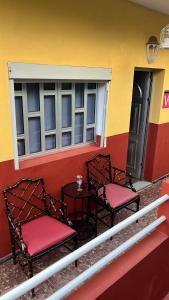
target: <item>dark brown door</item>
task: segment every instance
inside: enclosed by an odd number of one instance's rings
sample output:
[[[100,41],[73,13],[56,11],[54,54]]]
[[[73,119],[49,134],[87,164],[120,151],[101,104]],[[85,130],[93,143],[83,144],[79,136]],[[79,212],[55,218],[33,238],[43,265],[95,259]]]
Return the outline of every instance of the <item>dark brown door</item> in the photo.
[[[145,156],[145,152],[147,132],[148,114],[149,114],[150,98],[152,82],[152,73],[145,71],[135,71],[134,77],[133,88],[132,102],[131,111],[130,123],[129,138],[128,150],[127,165],[127,171],[131,173],[134,178],[143,179],[144,160]]]

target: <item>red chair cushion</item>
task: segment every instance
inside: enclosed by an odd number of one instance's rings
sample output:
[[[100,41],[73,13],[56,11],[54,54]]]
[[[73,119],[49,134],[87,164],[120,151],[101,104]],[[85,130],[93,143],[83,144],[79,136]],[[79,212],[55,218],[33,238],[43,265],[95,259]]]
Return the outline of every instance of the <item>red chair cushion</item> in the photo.
[[[30,255],[31,256],[41,252],[42,251],[62,241],[73,234],[77,232],[76,231],[72,229],[72,228],[53,218],[48,216],[43,216],[36,219],[22,225],[22,233],[23,239],[26,245],[27,245],[28,251]]]
[[[138,194],[130,189],[116,184],[110,183],[106,185],[105,189],[106,199],[107,199],[109,203],[112,208],[115,208],[135,198]],[[101,196],[103,193],[103,188],[100,188],[98,192],[98,196]]]

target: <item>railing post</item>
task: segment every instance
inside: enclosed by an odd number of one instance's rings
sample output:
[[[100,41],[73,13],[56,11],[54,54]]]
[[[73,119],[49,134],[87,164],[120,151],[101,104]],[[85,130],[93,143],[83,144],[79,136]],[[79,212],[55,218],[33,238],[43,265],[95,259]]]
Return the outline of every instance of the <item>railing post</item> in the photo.
[[[167,201],[158,207],[158,212],[157,210],[158,217],[162,216],[163,214],[166,218],[166,222],[165,223],[160,225],[158,229],[159,231],[164,233],[165,234],[169,236],[169,201]],[[169,179],[168,179],[164,181],[163,180],[161,187],[160,196],[162,196],[166,194],[168,194],[169,196]]]

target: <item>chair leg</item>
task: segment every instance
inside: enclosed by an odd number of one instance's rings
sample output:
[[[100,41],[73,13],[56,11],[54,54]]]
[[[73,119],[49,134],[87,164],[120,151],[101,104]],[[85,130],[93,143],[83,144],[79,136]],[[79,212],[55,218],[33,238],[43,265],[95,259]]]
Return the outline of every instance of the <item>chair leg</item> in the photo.
[[[16,249],[15,240],[11,232],[11,241],[12,255],[14,265],[17,263],[16,258]]]
[[[115,226],[114,225],[115,216],[115,212],[113,210],[111,213],[111,227]],[[111,241],[113,237],[111,237],[110,239]]]
[[[115,216],[115,212],[113,212],[115,211],[111,212],[111,227],[115,226],[114,225]]]
[[[77,235],[74,239],[74,252],[78,247],[78,242]],[[75,260],[75,266],[76,268],[78,264],[78,260]]]
[[[136,212],[140,211],[139,210],[140,200],[140,197],[136,202]],[[138,220],[136,220],[136,223],[138,223]]]
[[[29,274],[28,272],[28,277],[31,278],[33,277],[33,268],[32,261],[30,260],[28,260],[28,270]],[[32,293],[32,297],[35,297],[35,289],[32,289],[31,291]]]
[[[97,216],[98,212],[98,204],[96,200],[95,207],[95,217],[94,215],[95,223],[95,237],[97,237],[97,232],[98,218]]]

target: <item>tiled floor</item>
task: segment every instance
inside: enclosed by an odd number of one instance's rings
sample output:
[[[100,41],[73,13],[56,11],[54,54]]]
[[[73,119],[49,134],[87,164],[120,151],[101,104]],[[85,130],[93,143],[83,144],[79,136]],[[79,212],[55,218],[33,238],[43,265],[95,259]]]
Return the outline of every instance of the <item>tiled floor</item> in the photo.
[[[33,299],[38,299],[42,300],[53,293],[59,288],[61,287],[80,273],[86,269],[119,245],[134,234],[151,222],[156,218],[156,212],[152,210],[152,212],[140,219],[138,223],[134,223],[124,230],[115,236],[112,241],[109,240],[104,243],[84,256],[80,259],[77,268],[73,264],[59,273],[52,277],[40,286],[36,288],[36,297]],[[11,260],[0,266],[0,293],[1,295],[5,293],[9,290],[25,280],[25,275],[22,271],[19,265],[13,265]],[[52,253],[45,256],[35,263],[35,267],[34,267],[36,274],[42,270],[68,253],[68,251],[64,248],[60,248],[60,249]],[[145,206],[159,197],[159,193],[161,182],[158,182],[140,192],[141,198],[141,207]],[[126,210],[122,210],[116,217],[116,224],[131,214]],[[30,293],[28,293],[20,299],[32,299]],[[99,229],[100,234],[107,229],[100,224]]]

